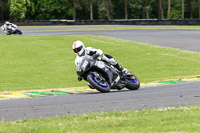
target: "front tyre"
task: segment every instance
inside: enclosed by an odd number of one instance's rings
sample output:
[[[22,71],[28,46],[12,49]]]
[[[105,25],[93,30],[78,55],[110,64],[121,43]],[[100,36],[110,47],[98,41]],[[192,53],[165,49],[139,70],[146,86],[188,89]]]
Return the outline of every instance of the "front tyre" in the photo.
[[[91,85],[92,87],[103,93],[104,93],[110,92],[110,86],[106,80],[100,75],[98,74],[90,73],[89,75],[88,73],[87,80]]]
[[[22,32],[19,30],[15,31],[20,35],[22,35]]]
[[[138,90],[140,86],[140,83],[138,79],[135,75],[130,75],[132,76],[126,76],[125,83],[126,83],[125,87],[130,90]]]

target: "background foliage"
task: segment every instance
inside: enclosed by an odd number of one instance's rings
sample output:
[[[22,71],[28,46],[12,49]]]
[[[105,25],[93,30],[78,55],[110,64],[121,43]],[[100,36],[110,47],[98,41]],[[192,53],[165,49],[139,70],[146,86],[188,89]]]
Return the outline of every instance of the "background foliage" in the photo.
[[[61,19],[84,19],[88,20],[99,19],[157,19],[155,18],[164,19],[200,18],[200,0],[0,0],[0,21],[5,20],[13,20],[17,21],[22,20],[38,20]]]

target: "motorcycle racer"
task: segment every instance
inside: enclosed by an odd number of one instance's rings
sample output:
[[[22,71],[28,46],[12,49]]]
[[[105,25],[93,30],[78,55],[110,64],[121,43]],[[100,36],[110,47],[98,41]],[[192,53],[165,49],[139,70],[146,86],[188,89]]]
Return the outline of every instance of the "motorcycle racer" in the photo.
[[[9,34],[9,31],[14,31],[17,27],[18,26],[14,24],[9,22],[10,21],[6,21],[4,24],[4,25],[1,26],[1,29],[5,31],[6,34]]]
[[[83,42],[78,40],[73,43],[72,47],[76,55],[77,55],[75,61],[76,69],[79,66],[82,61],[83,57],[91,58],[95,59],[99,58],[99,59],[108,63],[112,65],[116,68],[121,72],[123,73],[127,73],[128,71],[127,69],[122,67],[112,56],[107,54],[103,54],[103,51],[101,49],[97,49],[90,47],[86,47],[86,49],[83,43]],[[80,77],[78,77],[79,82],[81,80],[83,79]],[[100,57],[101,56],[103,57]]]

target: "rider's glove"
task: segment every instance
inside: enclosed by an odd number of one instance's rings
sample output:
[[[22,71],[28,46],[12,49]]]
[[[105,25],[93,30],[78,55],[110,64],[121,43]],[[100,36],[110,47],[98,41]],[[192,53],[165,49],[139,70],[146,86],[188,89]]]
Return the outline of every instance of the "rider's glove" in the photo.
[[[82,77],[78,77],[78,81],[81,81],[82,79]]]
[[[97,53],[93,55],[93,59],[97,59],[100,55]]]

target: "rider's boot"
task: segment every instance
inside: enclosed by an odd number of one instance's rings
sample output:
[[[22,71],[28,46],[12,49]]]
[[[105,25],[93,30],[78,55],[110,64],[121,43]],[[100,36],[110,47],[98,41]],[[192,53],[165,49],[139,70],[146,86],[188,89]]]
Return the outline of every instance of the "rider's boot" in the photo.
[[[122,67],[111,55],[104,54],[101,59],[103,59],[101,60],[109,63],[119,70],[121,73],[126,73],[129,71],[127,69]]]
[[[118,62],[114,67],[116,67],[120,72],[125,74],[129,72],[128,71],[127,69],[122,67]]]

